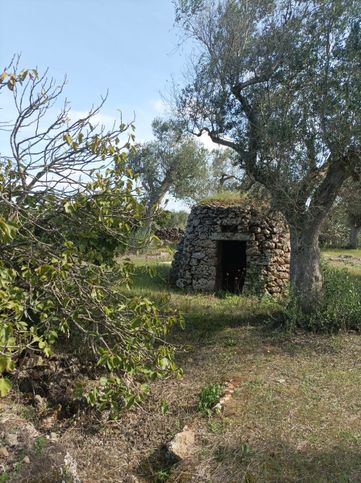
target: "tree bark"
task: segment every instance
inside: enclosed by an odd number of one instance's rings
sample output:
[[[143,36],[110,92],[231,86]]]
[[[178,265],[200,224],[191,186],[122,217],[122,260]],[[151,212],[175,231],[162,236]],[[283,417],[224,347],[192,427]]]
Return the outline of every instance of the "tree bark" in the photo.
[[[358,247],[358,238],[359,232],[361,227],[352,224],[350,227],[349,236],[349,241],[348,248],[355,249],[359,248]]]
[[[146,235],[149,235],[151,231],[155,212],[158,209],[171,186],[171,180],[167,175],[157,191],[151,196],[147,204],[145,214],[144,224],[142,230]]]
[[[302,226],[294,227],[290,227],[291,235],[291,271],[290,275],[292,288],[297,297],[301,310],[306,313],[312,312],[322,296],[322,278],[320,270],[320,252],[318,240],[320,228],[319,224],[308,226],[302,223]]]

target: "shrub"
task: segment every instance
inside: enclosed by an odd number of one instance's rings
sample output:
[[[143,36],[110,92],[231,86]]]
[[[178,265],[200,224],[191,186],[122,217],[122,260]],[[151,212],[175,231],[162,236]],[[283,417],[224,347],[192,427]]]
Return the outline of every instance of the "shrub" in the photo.
[[[323,286],[323,296],[319,305],[314,311],[306,314],[301,312],[298,306],[296,297],[291,297],[285,314],[286,327],[290,329],[298,327],[317,332],[325,332],[332,333],[344,330],[361,330],[361,281],[345,269],[335,268],[326,263],[322,263],[321,267],[324,281]]]
[[[8,86],[19,110],[18,117],[11,127],[12,152],[10,157],[0,158],[0,396],[6,395],[10,388],[11,373],[22,354],[32,352],[50,355],[57,340],[70,339],[68,346],[73,347],[97,369],[98,379],[89,387],[78,387],[78,395],[101,409],[108,407],[114,412],[139,400],[147,391],[147,381],[177,370],[172,358],[173,348],[165,342],[165,334],[177,318],[173,313],[164,314],[148,299],[126,294],[134,269],[127,260],[118,266],[113,263],[115,249],[129,245],[133,233],[142,222],[143,208],[137,200],[133,173],[129,166],[127,154],[131,148],[130,141],[119,142],[129,128],[123,124],[113,131],[106,131],[91,124],[99,108],[92,109],[83,119],[70,123],[66,106],[48,127],[39,128],[40,121],[63,90],[35,72],[24,73]]]

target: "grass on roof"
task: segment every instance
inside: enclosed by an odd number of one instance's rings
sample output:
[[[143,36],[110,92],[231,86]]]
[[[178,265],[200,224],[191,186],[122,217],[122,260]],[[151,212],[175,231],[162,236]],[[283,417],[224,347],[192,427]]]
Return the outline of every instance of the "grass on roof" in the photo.
[[[246,203],[250,203],[252,201],[253,197],[248,193],[237,191],[224,191],[217,193],[208,197],[204,199],[199,202],[200,205],[214,205],[225,206],[238,205],[242,205]]]
[[[200,201],[197,205],[203,205],[207,206],[220,207],[242,206],[249,205],[255,207],[268,206],[268,201],[264,198],[255,195],[248,192],[232,191],[222,191],[206,198]]]

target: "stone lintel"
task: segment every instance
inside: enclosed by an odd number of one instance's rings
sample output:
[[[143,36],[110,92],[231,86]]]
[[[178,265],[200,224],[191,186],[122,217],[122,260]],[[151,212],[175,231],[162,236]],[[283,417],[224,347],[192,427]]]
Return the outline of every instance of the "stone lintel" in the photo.
[[[224,232],[220,233],[215,233],[211,235],[210,239],[216,241],[246,241],[250,240],[250,234],[248,233],[231,233]]]

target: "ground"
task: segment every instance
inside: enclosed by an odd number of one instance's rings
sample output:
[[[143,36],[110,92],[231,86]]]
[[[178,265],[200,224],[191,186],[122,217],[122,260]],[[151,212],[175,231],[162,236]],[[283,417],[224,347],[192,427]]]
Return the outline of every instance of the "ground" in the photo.
[[[152,392],[143,405],[125,414],[115,422],[88,415],[71,417],[66,422],[54,420],[46,430],[38,427],[45,449],[36,450],[37,438],[29,450],[30,460],[36,460],[52,443],[51,437],[77,462],[77,474],[82,482],[231,482],[361,482],[361,338],[358,334],[316,335],[302,333],[288,334],[276,327],[280,307],[275,302],[247,297],[186,294],[168,289],[166,279],[169,268],[169,256],[165,251],[157,261],[155,257],[136,258],[137,270],[134,291],[162,300],[169,291],[171,299],[166,303],[178,307],[185,315],[185,328],[175,330],[171,336],[178,349],[177,361],[184,371],[183,378],[160,381],[153,384]],[[231,380],[235,388],[232,398],[225,404],[221,413],[201,414],[197,408],[200,392],[206,384],[225,384]],[[192,457],[173,466],[165,457],[164,445],[187,424],[196,433],[196,444]],[[346,253],[328,252],[324,254],[333,264],[348,268],[357,276],[361,276],[361,251],[351,254],[360,261],[336,258]],[[28,479],[18,470],[15,476],[9,472],[7,476],[15,481],[40,481]],[[23,418],[37,421],[33,414],[19,409]],[[152,267],[153,277],[144,269],[145,264]]]

